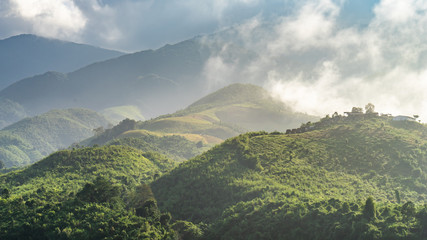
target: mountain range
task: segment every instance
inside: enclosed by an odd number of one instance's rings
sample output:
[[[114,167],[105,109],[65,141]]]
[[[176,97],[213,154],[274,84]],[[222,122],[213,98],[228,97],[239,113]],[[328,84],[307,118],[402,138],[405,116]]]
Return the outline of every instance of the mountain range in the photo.
[[[7,167],[28,165],[59,149],[68,147],[73,143],[85,146],[102,145],[126,145],[146,151],[152,151],[159,152],[177,161],[184,161],[197,155],[230,137],[236,136],[247,131],[266,130],[272,131],[277,130],[282,131],[299,126],[301,122],[314,121],[318,119],[317,117],[295,112],[270,96],[268,92],[260,87],[248,84],[232,84],[206,96],[200,99],[184,109],[173,114],[163,115],[151,120],[139,121],[127,119],[120,122],[115,126],[107,128],[110,122],[109,118],[90,110],[80,109],[52,110],[43,114],[21,120],[0,130],[0,152],[1,160]],[[110,116],[121,116],[132,113],[137,117],[142,117],[136,107],[117,107],[103,112]]]
[[[105,117],[93,111],[85,109],[66,109],[64,110],[52,110],[46,113],[19,121],[1,130],[0,131],[0,159],[7,168],[15,166],[22,166],[27,165],[39,160],[53,152],[63,148],[67,148],[72,144],[94,135],[93,129],[100,127],[107,127],[109,123]]]
[[[0,191],[0,239],[169,239],[173,240],[226,239],[355,239],[427,239],[427,126],[409,117],[375,113],[373,104],[366,105],[365,110],[355,107],[344,116],[337,113],[320,118],[299,112],[274,98],[260,86],[266,80],[261,78],[254,85],[239,83],[246,75],[223,74],[221,66],[247,67],[256,54],[231,43],[225,45],[210,36],[195,38],[155,50],[148,50],[94,62],[72,71],[50,71],[15,82],[0,91]],[[10,39],[17,43],[20,38],[33,38],[26,35]]]
[[[154,150],[159,151],[174,159],[182,160],[191,158],[217,144],[227,139],[249,131],[265,130],[270,131],[286,131],[287,129],[299,127],[302,122],[317,121],[317,117],[295,112],[289,107],[271,97],[267,91],[260,87],[249,84],[233,84],[216,91],[196,101],[184,109],[171,114],[166,114],[150,120],[136,122],[131,120],[123,121],[114,127],[103,132],[82,142],[82,145],[91,146],[95,144],[122,144],[145,150]],[[172,139],[176,143],[175,147],[171,145]],[[177,154],[171,154],[172,150]],[[156,144],[156,148],[151,145]]]
[[[0,57],[0,90],[19,80],[49,71],[54,71],[66,73],[73,71],[92,63],[105,60],[123,55],[122,52],[104,49],[84,44],[79,44],[71,42],[56,40],[29,34],[23,34],[0,40],[0,52],[2,53]]]
[[[0,175],[0,181],[3,185],[1,207],[0,236],[7,238],[14,236],[21,237],[38,233],[42,236],[65,236],[70,239],[89,237],[133,236],[152,230],[150,239],[405,239],[425,239],[427,209],[423,204],[426,199],[426,173],[427,126],[414,121],[394,121],[392,117],[366,114],[345,117],[339,115],[304,124],[294,133],[267,132],[263,131],[246,133],[229,139],[198,156],[179,165],[159,154],[141,151],[127,146],[105,146],[60,151],[24,169]],[[140,221],[145,221],[145,227],[141,228]]]
[[[0,101],[8,101],[23,108],[28,116],[40,114],[53,109],[73,108],[78,107],[100,111],[117,107],[137,107],[145,119],[149,119],[181,109],[210,92],[233,82],[237,82],[241,79],[222,79],[223,83],[211,86],[208,82],[206,74],[206,65],[211,57],[221,54],[225,55],[224,60],[226,64],[236,64],[231,61],[235,58],[252,59],[256,54],[237,46],[231,47],[225,53],[219,44],[206,44],[204,38],[197,37],[172,45],[168,45],[156,50],[147,50],[125,55],[107,60],[90,64],[75,71],[68,72],[50,71],[34,76],[30,76],[14,83],[0,91]]]

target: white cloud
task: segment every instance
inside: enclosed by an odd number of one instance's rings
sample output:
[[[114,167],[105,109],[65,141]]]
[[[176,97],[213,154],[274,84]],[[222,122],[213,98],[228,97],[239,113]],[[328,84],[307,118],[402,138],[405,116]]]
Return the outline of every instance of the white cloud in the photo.
[[[259,57],[252,61],[243,68],[239,68],[234,65],[227,65],[228,69],[240,74],[240,81],[255,81],[251,76],[258,78],[258,83],[265,83],[265,87],[272,91],[274,95],[296,110],[317,115],[329,114],[335,111],[343,112],[350,110],[354,106],[362,107],[369,102],[374,103],[379,111],[396,114],[419,114],[423,120],[427,121],[427,58],[427,43],[424,38],[427,34],[427,2],[418,0],[398,1],[383,0],[373,8],[375,15],[367,27],[339,27],[340,2],[325,0],[302,2],[300,8],[288,16],[278,18],[273,21],[266,22],[259,16],[233,31],[242,45],[258,53]],[[236,81],[236,73],[230,81]]]
[[[27,32],[70,40],[77,40],[110,48],[136,50],[159,47],[165,44],[187,39],[201,33],[208,33],[233,25],[225,41],[225,48],[218,50],[206,64],[204,74],[212,89],[231,81],[263,82],[282,99],[299,111],[322,115],[336,111],[350,110],[352,106],[362,106],[368,102],[376,104],[378,109],[394,113],[416,113],[427,117],[426,89],[427,75],[427,0],[381,0],[372,10],[374,15],[364,27],[340,24],[344,2],[360,0],[290,0],[278,1],[257,0],[181,1],[175,0],[166,2],[153,0],[137,1],[129,0],[117,1],[77,0],[8,0],[0,2],[0,27],[12,33]],[[259,56],[238,58],[239,46],[254,52]],[[225,49],[235,51],[235,55],[227,55]],[[229,43],[233,36],[235,42]]]
[[[329,0],[320,0],[316,2],[310,2],[302,6],[296,15],[287,16],[282,18],[279,23],[275,26],[273,34],[277,35],[276,39],[267,43],[269,51],[273,54],[282,54],[293,50],[300,51],[322,43],[322,42],[325,37],[329,37],[335,26],[335,20],[338,16],[339,10],[338,6]]]
[[[410,19],[415,16],[416,10],[415,1],[411,0],[383,0],[374,10],[376,15],[379,19],[383,19],[387,21],[396,22],[404,22]]]
[[[10,17],[21,18],[30,24],[34,33],[44,36],[63,38],[72,38],[77,39],[80,33],[84,28],[87,20],[78,7],[77,8],[72,0],[10,0],[10,7],[12,8],[8,15]]]
[[[330,18],[325,21],[317,20],[323,27],[330,30],[311,35],[307,39],[303,38],[296,43],[299,51],[303,50],[308,52],[325,51],[321,58],[310,66],[314,69],[307,75],[305,71],[303,75],[289,79],[284,78],[280,79],[270,77],[269,88],[285,102],[293,106],[298,110],[314,114],[324,114],[337,110],[341,111],[350,110],[352,106],[362,106],[369,102],[375,103],[380,110],[397,114],[421,114],[427,121],[427,94],[425,90],[427,86],[427,43],[423,40],[427,33],[427,24],[426,5],[418,1],[395,1],[383,0],[375,8],[375,17],[367,28],[359,29],[354,28],[338,29],[331,28],[336,22],[336,18]],[[322,61],[327,63],[334,68],[319,65]],[[280,36],[277,41],[281,40]]]

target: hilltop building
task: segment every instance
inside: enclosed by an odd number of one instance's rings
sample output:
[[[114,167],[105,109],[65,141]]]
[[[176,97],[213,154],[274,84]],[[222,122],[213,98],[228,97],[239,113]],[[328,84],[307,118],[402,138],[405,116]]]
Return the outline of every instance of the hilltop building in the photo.
[[[362,116],[365,114],[362,112],[344,112],[344,115],[345,113],[348,117],[355,116]]]
[[[396,121],[416,121],[416,119],[412,117],[408,116],[399,115],[399,116],[392,117],[394,118],[391,120]]]

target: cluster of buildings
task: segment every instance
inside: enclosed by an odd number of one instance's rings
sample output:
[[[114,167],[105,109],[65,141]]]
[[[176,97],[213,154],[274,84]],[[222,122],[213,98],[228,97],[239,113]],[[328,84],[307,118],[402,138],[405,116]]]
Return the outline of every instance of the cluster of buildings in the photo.
[[[321,125],[330,124],[333,122],[335,122],[340,119],[344,120],[345,118],[352,119],[362,119],[366,117],[385,117],[390,119],[393,121],[411,121],[415,122],[418,117],[418,115],[414,115],[414,117],[401,115],[395,116],[390,115],[392,114],[380,114],[377,112],[370,111],[372,112],[363,113],[362,111],[353,111],[351,112],[344,112],[345,116],[339,115],[338,113],[334,113],[330,118],[328,114],[328,116],[320,121],[320,122],[303,124],[300,128],[292,129],[288,129],[285,134],[292,134],[301,133],[316,129],[320,127]]]

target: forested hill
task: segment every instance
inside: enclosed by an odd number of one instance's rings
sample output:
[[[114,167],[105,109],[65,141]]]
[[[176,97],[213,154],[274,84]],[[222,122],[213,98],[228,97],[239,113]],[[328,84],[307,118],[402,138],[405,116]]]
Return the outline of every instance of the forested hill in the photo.
[[[175,232],[169,227],[170,215],[160,213],[156,206],[151,190],[147,184],[155,177],[163,174],[174,166],[174,162],[158,154],[152,153],[146,153],[127,147],[112,146],[99,148],[89,148],[59,151],[25,169],[13,172],[0,176],[1,189],[0,208],[0,239],[175,239]]]
[[[292,111],[289,107],[271,97],[269,93],[261,87],[249,84],[232,84],[202,98],[185,109],[172,114],[164,115],[151,120],[137,122],[127,119],[110,129],[101,132],[95,136],[82,142],[83,145],[91,146],[95,144],[123,144],[146,150],[158,151],[178,160],[188,159],[206,150],[211,146],[220,143],[226,139],[248,131],[261,130],[273,131],[278,130],[284,131],[288,128],[300,126],[301,122],[317,120],[317,117]]]
[[[257,132],[249,133],[233,138],[197,157],[184,163],[152,184],[152,188],[161,209],[171,212],[175,218],[193,222],[198,225],[200,231],[205,230],[202,239],[407,239],[425,239],[427,226],[427,210],[423,205],[427,198],[427,127],[416,122],[408,121],[394,121],[389,117],[380,117],[372,115],[362,115],[356,118],[336,116],[332,118],[325,118],[313,125],[307,124],[304,128],[304,133],[292,134]]]
[[[293,111],[290,107],[281,102],[272,98],[269,93],[261,87],[249,84],[243,84],[237,83],[232,84],[202,98],[185,109],[169,115],[164,115],[150,121],[141,122],[138,127],[146,130],[170,133],[172,132],[210,135],[224,140],[230,137],[235,136],[243,132],[261,130],[272,131],[277,130],[281,131],[298,126],[303,122],[317,120],[318,118],[313,116]]]
[[[313,123],[309,122],[287,133],[273,132],[249,132],[227,140],[195,158],[177,165],[175,161],[157,153],[144,152],[128,146],[105,146],[60,151],[24,169],[0,175],[0,238],[11,239],[28,239],[30,235],[42,238],[87,239],[111,238],[184,239],[414,239],[425,239],[427,235],[427,207],[423,204],[427,199],[427,126],[414,121],[393,121],[392,117],[361,113],[346,117],[336,114]],[[120,127],[136,126],[135,121],[127,120]],[[155,146],[129,142],[147,148]],[[118,138],[123,141],[131,138]]]
[[[70,72],[78,69],[92,63],[120,56],[121,52],[104,49],[87,45],[51,39],[29,34],[21,34],[23,35],[14,36],[6,39],[0,40],[0,71],[0,90],[15,82],[24,78],[29,77],[49,71]]]
[[[73,143],[80,141],[93,135],[93,129],[103,126],[107,126],[108,122],[103,116],[93,111],[85,109],[66,109],[64,110],[53,110],[41,115],[24,119],[1,130],[0,131],[0,160],[4,163],[6,167],[19,166],[30,164],[59,149],[68,147]]]

